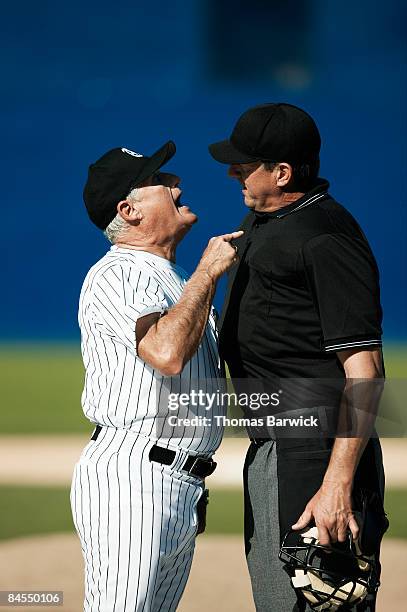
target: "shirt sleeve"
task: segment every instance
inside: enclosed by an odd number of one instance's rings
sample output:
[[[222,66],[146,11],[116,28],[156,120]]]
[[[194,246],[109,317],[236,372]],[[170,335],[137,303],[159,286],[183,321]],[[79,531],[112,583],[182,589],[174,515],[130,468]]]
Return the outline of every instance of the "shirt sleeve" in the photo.
[[[125,345],[137,355],[136,344],[136,323],[139,318],[152,313],[158,313],[163,314],[169,306],[164,294],[152,272],[146,269],[118,263],[111,266],[98,276],[93,285],[93,303],[96,323],[102,331]]]
[[[320,319],[322,334],[322,350],[329,352],[361,347],[365,348],[381,346],[382,323],[382,311],[380,303],[379,274],[375,260],[368,244],[364,239],[344,234],[323,234],[308,241],[303,248],[303,259],[306,275]]]

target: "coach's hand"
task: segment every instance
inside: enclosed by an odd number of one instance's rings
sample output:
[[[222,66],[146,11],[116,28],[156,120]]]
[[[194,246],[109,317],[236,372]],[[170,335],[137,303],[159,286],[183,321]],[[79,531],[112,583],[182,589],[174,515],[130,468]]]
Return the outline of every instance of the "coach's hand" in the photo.
[[[324,483],[308,503],[304,511],[298,520],[292,527],[293,530],[303,530],[313,519],[318,530],[318,539],[322,545],[329,545],[330,543],[345,542],[348,528],[356,540],[360,531],[352,510],[351,489],[348,485],[329,481]]]
[[[237,231],[231,233],[211,238],[206,248],[198,265],[197,270],[203,270],[214,280],[216,280],[224,273],[238,260],[237,248],[231,244],[231,241],[240,237],[243,233],[243,231]]]

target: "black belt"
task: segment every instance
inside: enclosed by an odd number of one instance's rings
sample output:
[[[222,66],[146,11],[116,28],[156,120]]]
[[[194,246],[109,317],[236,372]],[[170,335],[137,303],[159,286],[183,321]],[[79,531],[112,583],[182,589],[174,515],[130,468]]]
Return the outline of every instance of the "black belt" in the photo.
[[[187,472],[190,475],[195,476],[203,479],[213,473],[216,469],[217,463],[211,459],[192,455],[189,455],[180,469]],[[150,461],[152,461],[167,465],[171,465],[174,461],[177,454],[174,450],[155,445],[150,449],[149,456]],[[101,425],[97,425],[92,435],[91,440],[96,440],[98,437],[102,429]]]
[[[203,479],[204,478],[212,474],[218,464],[211,459],[197,456],[189,455],[180,469],[187,472],[189,474]],[[153,461],[167,465],[171,465],[174,461],[177,455],[176,451],[155,445],[150,450],[149,457],[150,461]]]
[[[99,425],[97,425],[91,437],[91,440],[97,440],[98,437],[102,429],[103,428]]]

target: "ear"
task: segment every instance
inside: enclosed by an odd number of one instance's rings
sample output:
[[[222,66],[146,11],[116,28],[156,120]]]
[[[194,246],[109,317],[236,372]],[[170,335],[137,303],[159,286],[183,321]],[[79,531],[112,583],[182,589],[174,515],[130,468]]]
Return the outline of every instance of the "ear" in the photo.
[[[117,205],[117,211],[120,216],[129,223],[142,221],[143,216],[140,209],[138,207],[134,207],[128,200],[121,200]]]
[[[282,188],[287,186],[291,179],[293,174],[292,166],[285,162],[281,162],[278,166],[276,170],[276,185]]]

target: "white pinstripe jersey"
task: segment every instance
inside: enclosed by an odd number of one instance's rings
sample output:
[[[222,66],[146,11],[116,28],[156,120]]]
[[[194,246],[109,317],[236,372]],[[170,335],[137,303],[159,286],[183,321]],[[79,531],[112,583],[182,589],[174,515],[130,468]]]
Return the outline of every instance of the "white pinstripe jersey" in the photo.
[[[91,422],[122,429],[128,429],[171,446],[179,447],[201,454],[211,455],[219,445],[223,433],[222,428],[214,418],[215,414],[224,414],[223,408],[215,403],[211,411],[202,410],[201,414],[210,418],[207,426],[196,429],[189,427],[184,432],[178,427],[176,437],[160,436],[160,427],[157,422],[157,402],[163,388],[175,391],[189,389],[196,379],[205,380],[206,392],[222,389],[221,368],[218,354],[215,312],[213,307],[200,346],[179,376],[165,377],[137,356],[135,332],[137,318],[153,312],[163,312],[178,302],[189,276],[183,269],[163,258],[147,252],[112,246],[109,252],[90,269],[85,279],[80,297],[78,318],[82,337],[81,346],[85,372],[85,381],[82,396],[82,407],[85,415]]]

